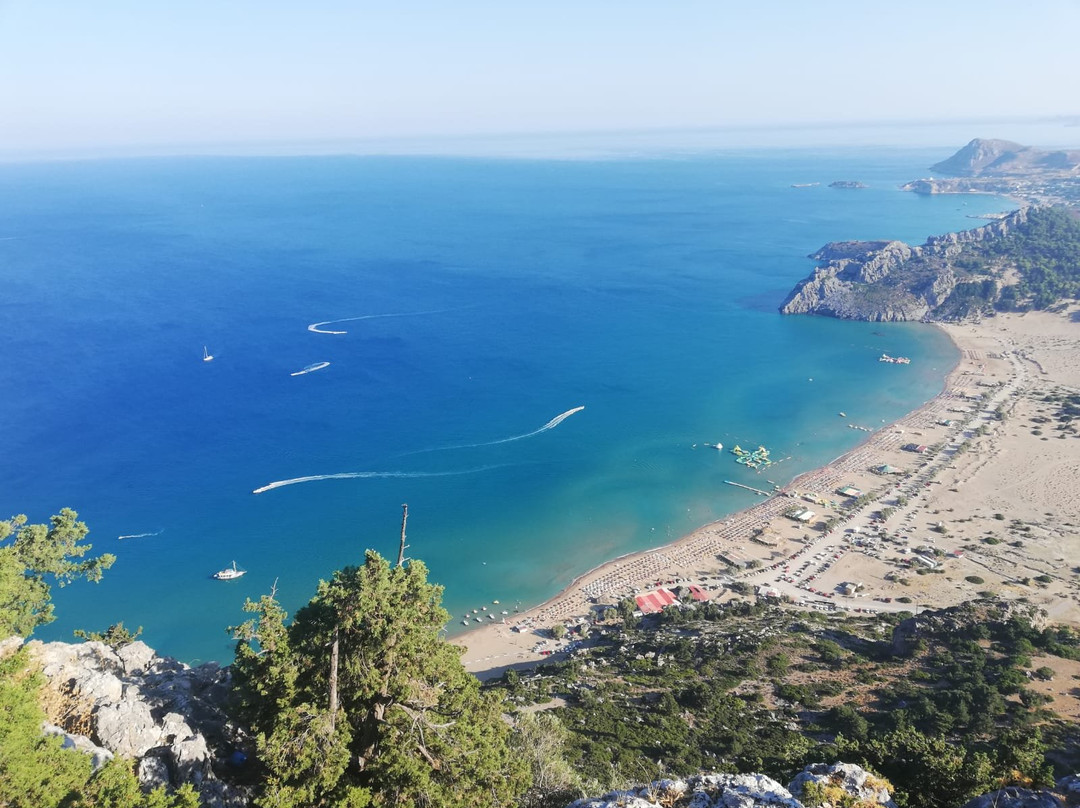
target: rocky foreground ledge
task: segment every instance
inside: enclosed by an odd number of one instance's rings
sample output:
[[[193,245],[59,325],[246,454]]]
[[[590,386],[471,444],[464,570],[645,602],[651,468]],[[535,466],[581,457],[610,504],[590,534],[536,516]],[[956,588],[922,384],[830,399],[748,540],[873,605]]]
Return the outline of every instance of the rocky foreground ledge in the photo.
[[[212,662],[195,668],[159,655],[143,642],[133,642],[116,650],[100,642],[70,643],[31,641],[25,645],[34,665],[40,667],[46,681],[42,700],[49,720],[42,733],[63,735],[66,746],[92,756],[98,766],[117,754],[135,760],[138,778],[148,788],[194,785],[205,808],[245,808],[253,797],[249,789],[220,780],[218,770],[245,741],[223,712],[229,688],[229,671]],[[661,781],[574,802],[569,808],[807,808],[848,806],[896,808],[889,783],[852,764],[810,765],[786,786],[762,774],[703,774],[685,779]],[[969,800],[962,808],[1056,808],[1080,804],[1080,775],[1060,780],[1056,793],[1011,787]],[[13,653],[25,644],[19,637],[0,641],[0,657]]]
[[[767,776],[755,774],[740,775],[724,774],[699,775],[687,779],[655,781],[649,785],[624,791],[615,791],[598,798],[588,798],[574,802],[567,808],[766,808],[805,808],[800,799],[806,791],[837,804],[857,802],[860,807],[883,806],[895,808],[888,784],[855,765],[839,763],[831,766],[821,764],[808,767],[793,780],[787,788]],[[815,799],[812,804],[818,804],[821,799]]]
[[[227,765],[228,756],[242,744],[237,731],[228,721],[223,709],[229,690],[229,671],[212,662],[195,668],[162,656],[138,640],[116,650],[100,642],[70,643],[32,641],[25,644],[31,660],[44,674],[43,705],[48,717],[43,733],[64,735],[66,746],[93,756],[96,767],[115,755],[136,760],[136,775],[146,788],[193,784],[206,808],[240,808],[249,804],[250,795],[245,789],[220,781],[214,767]],[[0,642],[0,657],[13,653],[24,645],[22,638],[14,637]]]
[[[687,779],[655,781],[649,785],[576,801],[567,808],[817,808],[840,808],[845,805],[854,808],[895,807],[889,784],[853,764],[838,763],[833,765],[817,764],[807,767],[786,788],[772,778],[755,774],[744,775],[716,774],[694,776]],[[1060,808],[1080,802],[1080,779],[1070,777],[1058,784],[1066,799],[1051,791],[1009,787],[976,797],[964,804],[961,808]]]

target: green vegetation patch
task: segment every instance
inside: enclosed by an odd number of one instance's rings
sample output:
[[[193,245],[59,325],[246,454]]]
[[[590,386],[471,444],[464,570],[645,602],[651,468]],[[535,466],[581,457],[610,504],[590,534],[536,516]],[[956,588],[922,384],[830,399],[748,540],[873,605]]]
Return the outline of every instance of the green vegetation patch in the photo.
[[[856,762],[889,778],[896,785],[899,805],[950,808],[1005,783],[1049,784],[1052,777],[1041,732],[1053,732],[1064,748],[1080,741],[1080,728],[1060,722],[1046,709],[1047,697],[1030,690],[1026,667],[1037,653],[1077,658],[1080,640],[1070,628],[1039,629],[991,599],[938,613],[839,617],[792,613],[776,607],[695,607],[615,627],[595,627],[592,647],[492,687],[510,688],[517,704],[561,698],[566,705],[553,710],[568,731],[567,752],[572,767],[601,787],[699,771],[762,772],[783,781],[809,762]]]

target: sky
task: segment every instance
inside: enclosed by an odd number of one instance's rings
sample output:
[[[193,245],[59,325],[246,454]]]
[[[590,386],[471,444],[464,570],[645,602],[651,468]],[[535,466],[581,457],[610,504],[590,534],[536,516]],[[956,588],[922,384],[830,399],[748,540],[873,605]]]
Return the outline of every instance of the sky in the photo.
[[[1075,77],[1080,75],[1080,0],[978,0],[833,1],[623,0],[454,0],[371,2],[364,0],[184,0],[180,3],[133,0],[0,0],[0,153],[152,148],[180,150],[206,144],[257,144],[726,127],[763,127],[856,122],[1080,117]]]

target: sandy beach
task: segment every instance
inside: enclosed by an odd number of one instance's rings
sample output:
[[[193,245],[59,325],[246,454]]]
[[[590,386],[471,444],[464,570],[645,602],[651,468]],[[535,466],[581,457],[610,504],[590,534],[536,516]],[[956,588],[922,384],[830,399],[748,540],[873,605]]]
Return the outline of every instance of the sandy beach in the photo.
[[[581,575],[555,597],[534,608],[455,638],[465,648],[464,665],[482,679],[499,675],[508,667],[529,667],[566,649],[568,640],[555,641],[550,628],[598,619],[602,610],[626,598],[662,587],[697,584],[712,598],[738,597],[731,586],[763,596],[783,596],[797,607],[825,610],[896,611],[953,605],[989,591],[1006,598],[1026,598],[1047,610],[1053,621],[1080,625],[1080,577],[1072,568],[1080,562],[1080,434],[1055,419],[1059,406],[1046,396],[1080,392],[1080,306],[1053,313],[1002,314],[975,324],[941,325],[962,353],[941,394],[896,422],[871,433],[867,441],[823,467],[807,473],[753,507],[704,526],[671,544],[618,558]],[[869,500],[856,509],[839,488],[858,488]],[[811,509],[815,516],[806,524],[784,516],[796,507]],[[893,467],[887,475],[872,471],[884,465]]]

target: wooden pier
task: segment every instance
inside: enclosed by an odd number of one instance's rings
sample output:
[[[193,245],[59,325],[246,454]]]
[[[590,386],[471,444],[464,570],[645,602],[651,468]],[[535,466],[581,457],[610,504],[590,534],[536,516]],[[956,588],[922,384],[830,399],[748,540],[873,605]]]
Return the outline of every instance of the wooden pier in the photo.
[[[764,497],[769,497],[773,495],[773,492],[768,492],[742,484],[728,480],[724,480],[726,484],[745,489]]]

